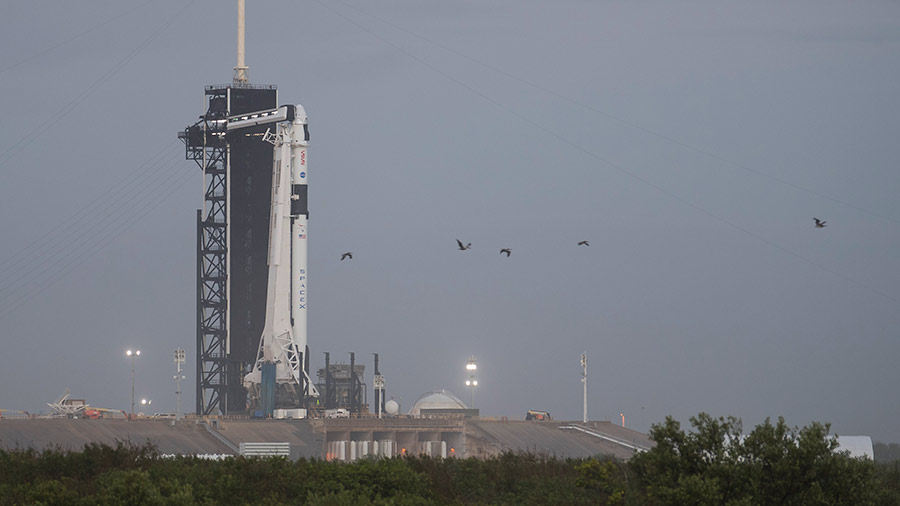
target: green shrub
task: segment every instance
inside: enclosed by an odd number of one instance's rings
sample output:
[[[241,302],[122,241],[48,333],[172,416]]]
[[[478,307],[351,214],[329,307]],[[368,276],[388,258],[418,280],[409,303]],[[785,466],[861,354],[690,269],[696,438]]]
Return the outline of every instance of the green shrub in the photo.
[[[650,434],[657,446],[627,462],[611,459],[559,459],[507,453],[492,459],[437,459],[418,457],[382,460],[368,459],[347,463],[303,459],[293,462],[283,458],[232,458],[217,462],[191,457],[160,458],[152,445],[89,445],[79,452],[50,449],[40,452],[29,450],[0,451],[0,505],[231,505],[395,505],[406,506],[510,504],[521,505],[689,505],[845,504],[900,505],[900,462],[877,464],[834,452],[834,441],[828,437],[828,426],[816,424],[800,429],[787,427],[782,420],[760,424],[745,438],[738,437],[740,421],[700,415],[692,420],[693,431],[687,433],[672,419],[653,427]]]

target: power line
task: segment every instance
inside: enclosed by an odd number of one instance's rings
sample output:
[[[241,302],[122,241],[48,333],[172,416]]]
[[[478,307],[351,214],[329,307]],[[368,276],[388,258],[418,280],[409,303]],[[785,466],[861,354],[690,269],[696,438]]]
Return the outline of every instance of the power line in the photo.
[[[777,182],[869,215],[895,223],[900,225],[900,220],[865,208],[858,205],[786,180],[724,157],[706,149],[687,143],[676,138],[648,128],[636,123],[616,116],[543,86],[505,71],[405,28],[374,14],[345,2],[344,5],[396,29],[433,45],[453,54],[482,66],[510,79],[514,80],[577,106],[588,110],[607,118],[667,141],[683,148],[690,150],[726,164]]]
[[[106,228],[106,233],[96,241],[92,241],[91,246],[80,254],[73,257],[69,262],[55,270],[52,275],[46,278],[37,289],[25,292],[19,297],[8,302],[5,309],[0,309],[0,319],[6,317],[23,304],[31,300],[42,293],[89,259],[112,240],[120,236],[132,228],[151,211],[163,203],[166,197],[171,195],[171,191],[192,176],[192,172],[184,171],[180,177],[171,179],[170,183],[162,189],[160,198],[149,199],[144,205],[130,213],[124,223]]]
[[[166,21],[146,39],[131,51],[107,72],[95,81],[72,100],[67,103],[58,113],[50,117],[33,129],[4,151],[0,156],[0,166],[6,162],[16,154],[30,144],[38,137],[38,133],[56,124],[64,117],[73,111],[76,107],[113,76],[142,51],[160,36],[165,29],[169,26],[185,11],[193,4],[195,0],[189,0],[185,5]]]
[[[96,231],[95,235],[90,238],[71,245],[71,249],[61,252],[63,253],[45,261],[40,264],[41,270],[21,284],[13,291],[6,294],[0,298],[0,305],[4,305],[21,298],[22,294],[28,294],[35,286],[45,282],[52,282],[61,275],[59,265],[67,260],[78,257],[105,246],[103,241],[108,235],[108,231],[124,227],[135,217],[133,212],[122,215],[120,220],[107,222],[105,227]],[[135,209],[140,209],[144,206],[152,204],[157,199],[150,199],[142,203],[142,207],[135,206]],[[169,182],[178,179],[172,177]],[[167,188],[159,188],[164,191]]]
[[[539,130],[548,134],[563,143],[607,165],[666,196],[703,214],[710,218],[725,224],[778,250],[817,268],[893,301],[900,303],[900,299],[869,286],[855,279],[838,272],[774,242],[733,222],[683,198],[674,193],[628,169],[624,166],[616,163],[549,129],[546,124],[540,124],[513,109],[502,104],[452,75],[440,69],[374,32],[364,25],[353,21],[329,6],[320,2],[316,2],[336,15],[437,73],[483,99],[487,102]]]
[[[0,74],[10,71],[43,55],[51,51],[78,39],[102,27],[107,25],[136,10],[154,1],[155,0],[147,0],[142,3],[135,5],[123,12],[85,30],[45,48],[11,65],[0,68]]]
[[[162,198],[148,202],[135,214],[128,220],[130,224],[113,228],[89,249],[80,256],[75,258],[60,268],[54,276],[49,278],[37,289],[14,300],[4,309],[0,311],[0,320],[8,315],[23,304],[29,301],[42,293],[89,259],[108,242],[118,237],[134,227],[148,213],[163,203],[168,192]],[[165,189],[170,191],[188,178],[191,174],[185,173]]]
[[[170,145],[163,147],[146,162],[133,171],[127,173],[112,186],[100,194],[93,200],[74,213],[62,220],[53,228],[0,263],[0,279],[4,276],[6,271],[15,269],[24,261],[31,260],[45,250],[45,246],[54,241],[60,241],[63,237],[78,234],[77,224],[88,219],[88,215],[97,211],[103,203],[110,204],[106,196],[112,194],[119,195],[143,184],[145,178],[153,175],[152,168],[161,162],[165,155],[172,155]]]
[[[29,251],[29,255],[21,257],[13,265],[16,269],[8,268],[9,273],[4,275],[3,286],[0,290],[0,297],[5,292],[13,290],[17,283],[23,279],[27,278],[40,268],[45,259],[64,254],[74,246],[90,239],[92,231],[118,215],[115,208],[127,209],[129,205],[135,205],[145,199],[152,198],[156,183],[167,178],[165,172],[152,172],[148,170],[149,177],[143,179],[137,178],[138,183],[127,189],[118,193],[111,199],[106,202],[106,206],[96,210],[93,215],[85,215],[64,227],[64,231],[56,235],[48,235],[46,239],[36,251]],[[82,227],[83,222],[87,225]]]
[[[99,218],[84,219],[89,224],[82,229],[71,227],[71,233],[58,239],[54,245],[43,248],[42,254],[29,258],[29,262],[17,269],[14,275],[3,281],[3,288],[0,292],[0,300],[29,283],[30,278],[35,276],[39,277],[47,273],[46,264],[58,257],[64,257],[85,244],[90,244],[94,239],[93,234],[110,222],[115,223],[119,217],[125,214],[127,210],[139,205],[144,201],[155,199],[158,188],[172,177],[173,170],[168,172],[157,172],[151,180],[130,192],[120,194],[104,209],[100,211]],[[121,207],[124,212],[104,212],[116,207]]]
[[[53,265],[76,254],[84,248],[98,244],[98,239],[108,229],[124,225],[131,215],[129,210],[109,217],[101,222],[88,233],[69,243],[61,243],[56,250],[46,257],[36,261],[16,279],[14,283],[6,284],[4,293],[0,295],[0,302],[16,296],[15,294],[42,279],[54,276],[53,271]],[[158,196],[159,191],[163,188],[166,183],[174,179],[176,175],[172,174],[168,177],[159,181],[157,185],[150,189],[149,198],[134,202],[129,207],[136,208],[147,202],[153,202]]]
[[[45,267],[36,278],[45,278],[43,286],[36,291],[27,291],[12,302],[0,316],[4,316],[27,300],[42,292],[75,267],[80,264],[109,237],[108,233],[95,240],[94,232],[114,231],[116,237],[133,226],[134,219],[129,227],[115,221],[117,217],[136,218],[135,212],[146,210],[149,206],[156,207],[161,201],[156,194],[160,189],[166,192],[179,182],[193,173],[186,170],[181,177],[164,187],[166,181],[173,181],[172,177],[156,176],[150,171],[141,171],[138,177],[124,179],[112,187],[117,194],[115,199],[107,204],[102,212],[117,204],[130,201],[129,211],[118,214],[103,214],[99,220],[92,220],[86,232],[78,230],[77,226],[67,229],[65,240],[77,235],[77,241],[63,240],[58,242],[56,250],[41,247],[48,242],[52,242],[51,236],[35,242],[20,253],[26,252],[30,248],[41,248],[37,263],[32,263],[30,269],[27,263],[16,278],[20,280],[32,273],[39,267]],[[153,42],[184,12],[193,4],[194,0],[190,0],[170,17],[149,36],[128,53],[107,72],[97,79],[57,113],[40,124],[0,155],[0,164],[5,163],[34,140],[37,133],[54,125],[73,110]],[[86,243],[90,245],[85,254],[77,255],[60,269],[54,269],[60,262],[47,266],[47,260],[53,260],[62,254],[71,254]],[[104,195],[100,197],[77,213],[73,223],[77,225],[97,209],[96,205]],[[130,10],[73,37],[79,37],[131,11]],[[21,285],[4,282],[4,290],[22,289]],[[160,163],[157,157],[163,150],[151,159],[150,165]],[[14,292],[10,292],[0,298],[9,301]],[[21,267],[21,257],[11,265]],[[139,192],[139,198],[133,199],[135,192]],[[35,257],[29,256],[24,258],[34,261]],[[37,54],[42,54],[53,48],[49,48]],[[142,200],[147,202],[140,206]],[[43,256],[46,261],[40,262]]]

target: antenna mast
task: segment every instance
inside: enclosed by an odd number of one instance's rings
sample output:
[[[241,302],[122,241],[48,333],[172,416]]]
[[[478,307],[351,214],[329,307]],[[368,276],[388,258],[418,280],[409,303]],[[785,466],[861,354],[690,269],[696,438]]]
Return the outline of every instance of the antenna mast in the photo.
[[[176,365],[177,370],[174,379],[176,383],[176,396],[177,400],[175,418],[177,420],[181,420],[182,417],[181,382],[185,377],[182,373],[182,364],[186,361],[185,349],[177,348],[174,355],[174,362]]]
[[[233,84],[237,86],[249,84],[248,67],[245,63],[245,0],[238,0],[237,46],[237,64],[234,68]]]
[[[581,364],[583,369],[582,373],[583,393],[584,396],[583,401],[583,423],[588,423],[587,396],[587,356],[586,351],[581,354]]]

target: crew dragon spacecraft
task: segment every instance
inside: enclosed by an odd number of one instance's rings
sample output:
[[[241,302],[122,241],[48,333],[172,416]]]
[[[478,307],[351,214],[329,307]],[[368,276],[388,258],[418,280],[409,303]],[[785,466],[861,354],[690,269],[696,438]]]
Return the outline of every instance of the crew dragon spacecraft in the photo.
[[[308,177],[307,150],[309,138],[306,112],[301,105],[288,105],[276,108],[227,118],[227,128],[229,132],[245,128],[272,124],[261,140],[274,145],[271,203],[268,242],[268,276],[265,321],[255,362],[251,370],[243,378],[243,385],[248,393],[248,407],[252,410],[270,411],[275,408],[290,408],[305,407],[309,397],[318,397],[318,393],[309,378],[309,355],[307,343],[307,311],[308,289],[307,271]]]

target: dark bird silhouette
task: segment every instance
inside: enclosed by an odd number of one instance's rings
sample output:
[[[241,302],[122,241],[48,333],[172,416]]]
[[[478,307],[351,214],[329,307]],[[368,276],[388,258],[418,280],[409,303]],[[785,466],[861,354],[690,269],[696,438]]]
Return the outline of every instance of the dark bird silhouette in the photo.
[[[455,241],[457,241],[459,250],[465,251],[466,250],[471,249],[471,243],[469,243],[465,245],[458,239]]]
[[[815,222],[815,227],[818,228],[824,228],[826,225],[826,221],[819,220],[818,218],[814,218]]]
[[[509,257],[511,253],[511,251],[509,248],[505,248],[500,250],[500,254],[501,254],[505,253],[507,257]]]
[[[590,246],[588,241],[586,240],[584,240],[577,243],[579,244],[577,245],[582,246]]]
[[[343,253],[341,257],[341,261],[342,261],[348,258],[350,259],[354,258],[352,256],[352,252],[345,252],[347,253]]]

